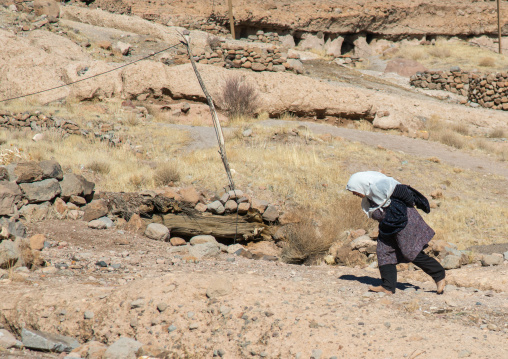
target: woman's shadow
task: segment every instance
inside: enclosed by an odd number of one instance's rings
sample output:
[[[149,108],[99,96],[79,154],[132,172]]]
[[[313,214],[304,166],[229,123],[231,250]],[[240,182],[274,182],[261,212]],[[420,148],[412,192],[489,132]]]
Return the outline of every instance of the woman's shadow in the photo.
[[[370,276],[363,276],[347,275],[343,275],[339,277],[339,279],[349,281],[356,281],[360,283],[368,285],[377,286],[382,284],[381,279],[369,277]],[[416,290],[420,289],[420,287],[414,285],[409,283],[404,283],[398,282],[396,288],[400,290],[404,290],[409,288],[413,288]]]

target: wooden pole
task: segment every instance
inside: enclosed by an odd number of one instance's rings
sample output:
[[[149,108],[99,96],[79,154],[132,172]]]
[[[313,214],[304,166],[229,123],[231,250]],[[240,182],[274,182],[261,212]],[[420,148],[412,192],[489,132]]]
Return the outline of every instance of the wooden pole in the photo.
[[[498,24],[498,32],[499,50],[499,54],[502,54],[502,37],[500,19],[500,0],[497,0],[497,6]]]
[[[232,4],[232,0],[228,0],[229,16],[230,25],[230,29],[233,39],[237,38],[235,36],[234,21],[233,8]],[[499,0],[498,1],[499,3]]]

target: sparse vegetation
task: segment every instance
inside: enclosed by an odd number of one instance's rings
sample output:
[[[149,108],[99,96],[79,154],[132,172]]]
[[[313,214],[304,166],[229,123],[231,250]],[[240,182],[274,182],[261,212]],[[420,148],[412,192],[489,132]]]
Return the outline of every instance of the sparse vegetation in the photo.
[[[245,81],[245,78],[238,76],[230,76],[226,78],[219,95],[219,105],[230,117],[235,118],[243,116],[250,116],[254,114],[258,107],[259,96],[257,91],[254,86]]]
[[[484,67],[494,67],[496,63],[496,60],[492,57],[484,57],[479,60],[478,65]]]
[[[92,160],[87,166],[88,169],[96,173],[104,175],[104,174],[108,174],[111,170],[111,166],[108,162],[97,160]]]
[[[167,186],[175,183],[180,180],[180,176],[177,165],[172,162],[170,163],[164,163],[158,166],[157,167],[153,176],[155,186]]]

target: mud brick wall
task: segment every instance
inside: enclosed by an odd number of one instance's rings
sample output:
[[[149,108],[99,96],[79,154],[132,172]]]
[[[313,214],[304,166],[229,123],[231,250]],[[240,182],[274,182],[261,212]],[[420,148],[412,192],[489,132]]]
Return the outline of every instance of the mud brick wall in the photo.
[[[482,106],[489,108],[500,110],[508,111],[508,73],[501,73],[478,76],[471,80],[469,88],[468,100],[472,102],[476,102]]]

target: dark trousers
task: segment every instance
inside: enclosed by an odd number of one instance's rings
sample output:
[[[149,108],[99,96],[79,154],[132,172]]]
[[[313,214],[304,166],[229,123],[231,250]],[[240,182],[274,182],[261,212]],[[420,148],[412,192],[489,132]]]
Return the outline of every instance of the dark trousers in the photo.
[[[439,262],[435,259],[430,257],[422,251],[417,256],[412,263],[422,269],[425,273],[429,275],[437,282],[445,278],[445,271]],[[382,286],[386,289],[395,292],[397,280],[397,270],[395,264],[388,264],[379,267],[381,277],[382,281]]]

